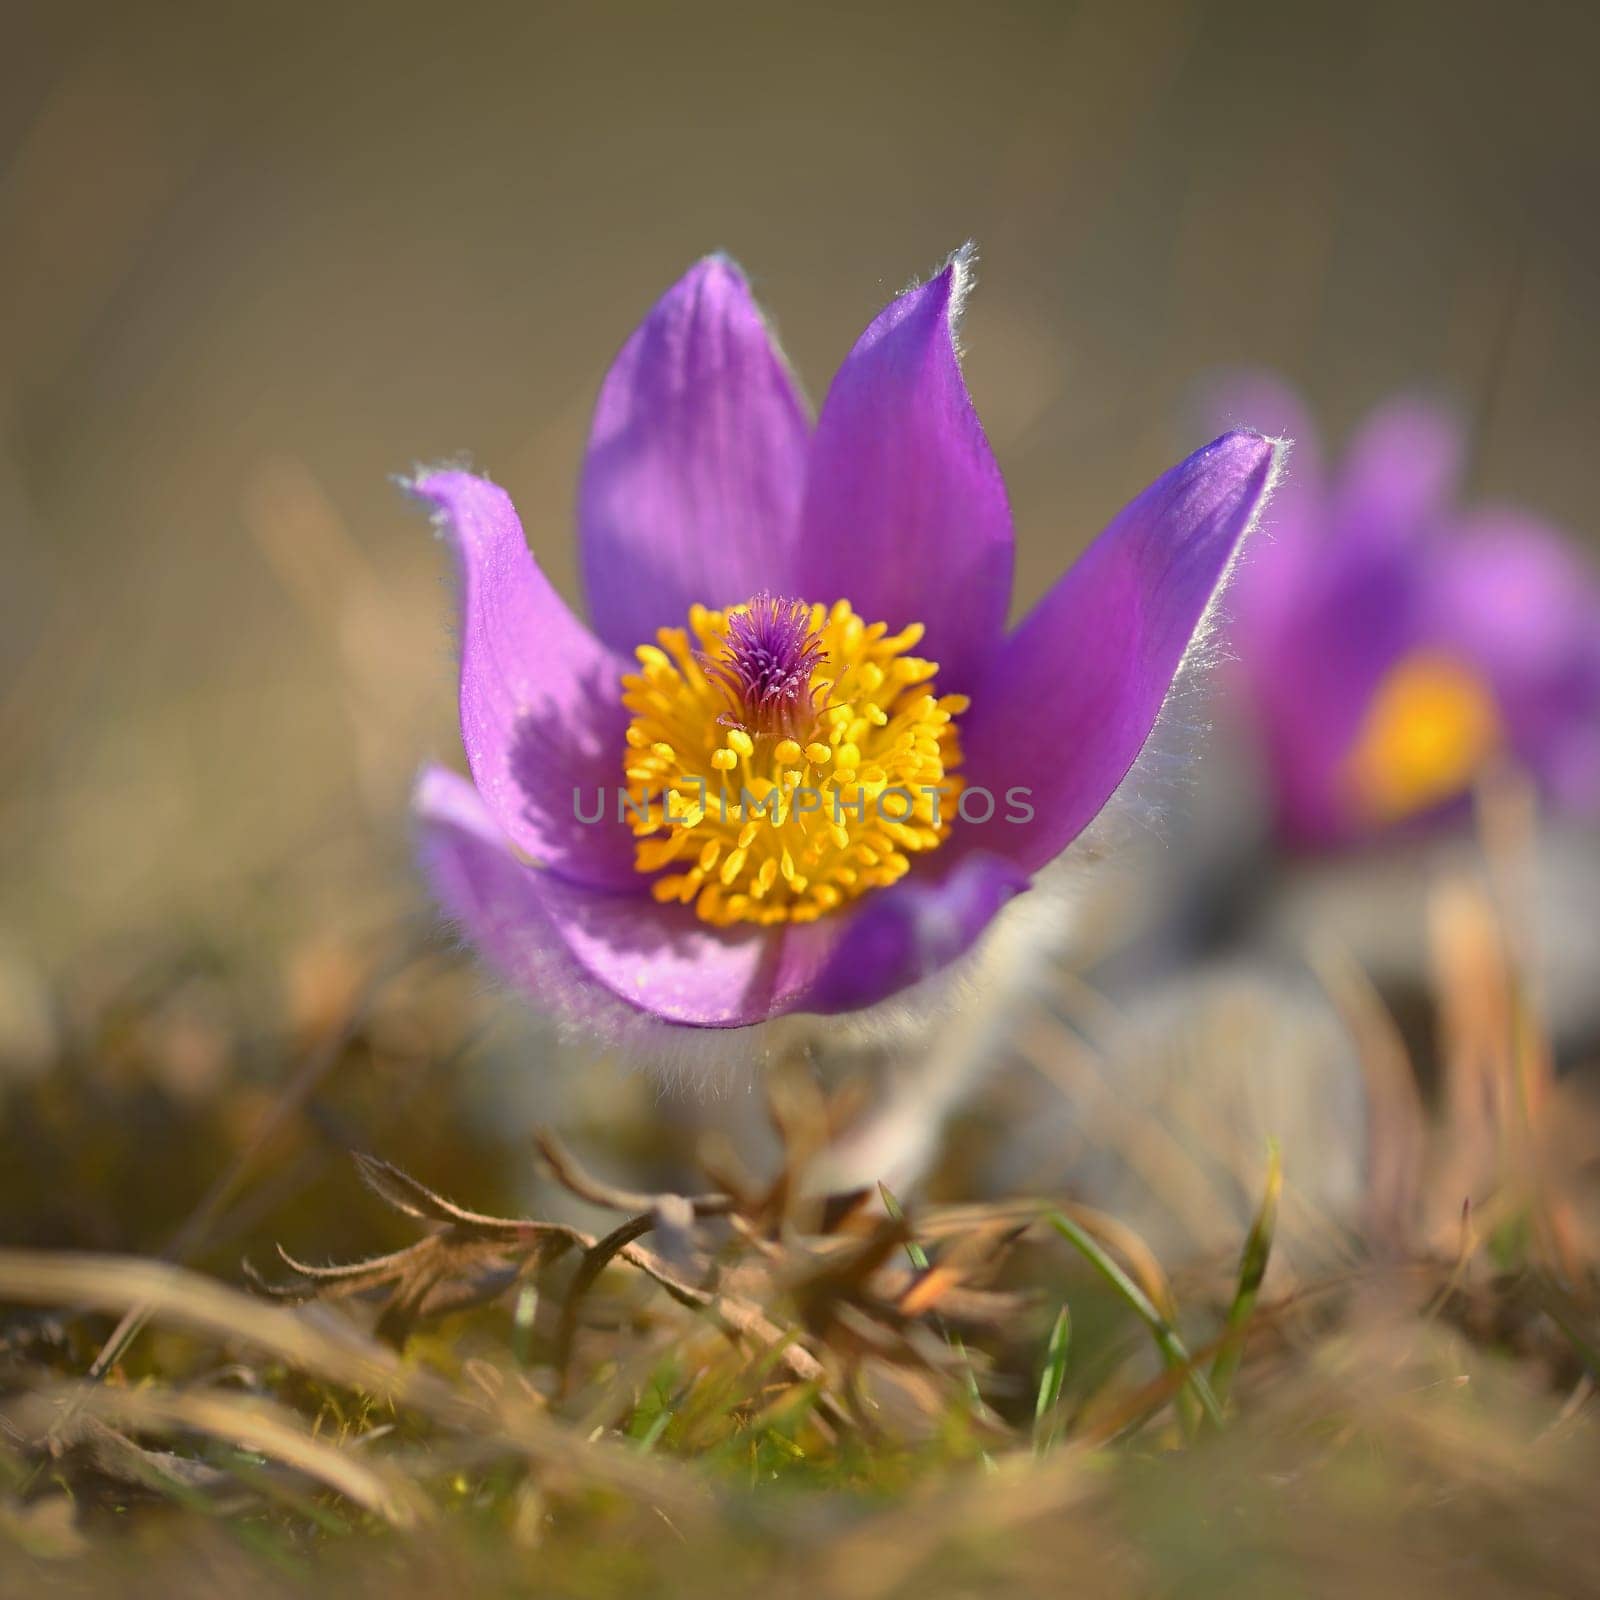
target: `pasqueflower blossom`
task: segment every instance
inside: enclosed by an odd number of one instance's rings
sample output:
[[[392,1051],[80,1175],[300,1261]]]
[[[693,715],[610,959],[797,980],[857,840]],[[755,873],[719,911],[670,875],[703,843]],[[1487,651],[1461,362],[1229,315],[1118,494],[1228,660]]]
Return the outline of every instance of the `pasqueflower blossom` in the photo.
[[[557,1016],[599,1038],[659,1049],[794,1014],[859,1015],[969,955],[1008,905],[1092,823],[1128,773],[1276,471],[1277,445],[1253,432],[1228,433],[1180,463],[1127,506],[1019,626],[1008,632],[1014,540],[1005,487],[964,384],[955,334],[972,267],[962,251],[936,277],[896,298],[869,326],[837,374],[815,425],[739,269],[721,255],[702,260],[660,300],[618,355],[600,392],[578,500],[587,626],[561,600],[532,558],[509,496],[485,478],[454,470],[423,471],[411,484],[455,548],[462,588],[460,712],[470,780],[432,767],[415,795],[425,867],[439,900],[491,962]]]
[[[1273,506],[1272,535],[1255,543],[1232,598],[1233,638],[1272,789],[1279,834],[1291,846],[1318,848],[1353,843],[1448,820],[1492,763],[1513,762],[1532,777],[1551,806],[1573,814],[1600,809],[1600,582],[1567,542],[1524,511],[1495,507],[1463,509],[1455,502],[1464,455],[1462,430],[1445,411],[1414,399],[1392,401],[1364,422],[1334,472],[1323,470],[1314,431],[1287,390],[1257,377],[1231,385],[1223,411],[1261,426],[1291,429],[1296,441],[1292,468]]]

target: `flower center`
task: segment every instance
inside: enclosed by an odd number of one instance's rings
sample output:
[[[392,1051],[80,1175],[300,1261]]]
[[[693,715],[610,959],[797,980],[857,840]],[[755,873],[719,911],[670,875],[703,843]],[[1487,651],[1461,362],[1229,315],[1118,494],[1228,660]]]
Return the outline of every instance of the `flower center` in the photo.
[[[1460,661],[1441,653],[1421,651],[1401,660],[1379,684],[1347,760],[1346,773],[1360,814],[1376,822],[1396,822],[1463,794],[1499,743],[1501,728],[1492,693],[1477,673]]]
[[[636,652],[642,670],[623,678],[623,704],[634,715],[626,733],[625,768],[638,871],[663,874],[651,887],[657,901],[693,903],[699,918],[717,925],[813,920],[868,890],[893,883],[909,870],[911,855],[936,848],[948,834],[961,787],[955,719],[969,704],[963,695],[935,695],[936,663],[910,653],[925,631],[919,623],[890,636],[885,623],[866,624],[843,599],[829,606],[762,595],[724,612],[693,606],[687,628],[666,628]]]

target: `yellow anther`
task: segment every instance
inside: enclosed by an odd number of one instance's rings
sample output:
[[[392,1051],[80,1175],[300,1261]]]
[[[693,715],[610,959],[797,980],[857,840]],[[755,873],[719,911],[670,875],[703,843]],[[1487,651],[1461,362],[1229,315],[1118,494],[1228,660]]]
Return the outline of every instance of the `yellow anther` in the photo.
[[[652,838],[641,840],[636,847],[636,865],[638,870],[646,872],[658,870],[676,858],[684,842],[682,834],[675,834],[664,838]]]
[[[1345,764],[1346,777],[1356,809],[1366,822],[1394,823],[1464,794],[1499,744],[1502,727],[1492,692],[1474,670],[1442,652],[1418,652],[1402,660],[1379,684]]]
[[[650,890],[659,902],[693,905],[695,915],[712,924],[808,922],[904,875],[916,854],[937,848],[949,831],[961,787],[955,718],[968,708],[965,696],[935,697],[935,663],[907,654],[923,637],[918,624],[892,635],[882,622],[867,623],[844,601],[797,610],[785,600],[784,625],[805,630],[804,658],[811,676],[775,710],[752,691],[748,704],[738,686],[768,680],[739,676],[729,629],[762,626],[758,603],[721,612],[694,605],[687,628],[665,629],[636,652],[641,668],[623,678],[623,701],[631,716],[623,752],[638,870],[657,874]]]
[[[703,875],[696,870],[687,874],[667,876],[656,880],[652,886],[652,896],[659,902],[665,903],[676,900],[686,903],[693,899],[703,880]]]

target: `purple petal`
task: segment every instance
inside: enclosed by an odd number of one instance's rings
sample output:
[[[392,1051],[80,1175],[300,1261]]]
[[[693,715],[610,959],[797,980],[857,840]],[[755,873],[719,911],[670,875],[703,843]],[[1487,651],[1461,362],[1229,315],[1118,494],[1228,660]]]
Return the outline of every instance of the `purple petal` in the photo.
[[[412,485],[413,492],[433,506],[457,553],[461,587],[460,715],[463,743],[474,780],[501,832],[524,855],[579,883],[635,887],[630,832],[617,822],[610,802],[621,780],[628,717],[619,699],[622,662],[599,643],[560,599],[532,558],[510,498],[500,487],[463,471],[426,473]],[[595,788],[604,790],[607,813],[592,826],[580,822],[573,794],[581,791],[583,812],[593,816]]]
[[[1433,541],[1399,536],[1345,537],[1325,521],[1302,541],[1296,584],[1275,592],[1270,610],[1251,606],[1259,594],[1248,589],[1234,634],[1272,773],[1278,827],[1287,840],[1305,845],[1329,845],[1348,835],[1352,825],[1343,764],[1379,685],[1395,663],[1423,643],[1424,603],[1433,579]],[[1253,569],[1245,566],[1246,585],[1254,582]]]
[[[803,597],[828,602],[845,597],[867,621],[887,621],[892,631],[919,620],[928,628],[922,652],[941,664],[941,689],[970,690],[1000,638],[1009,601],[1013,558],[1012,523],[1004,485],[963,380],[953,331],[970,275],[969,254],[962,252],[932,281],[897,298],[867,329],[834,380],[819,420],[811,453],[796,588]]]
[[[579,511],[582,573],[593,623],[601,638],[621,653],[654,640],[659,627],[683,625],[692,603],[721,607],[744,601],[760,591],[790,592],[808,437],[806,410],[739,268],[724,256],[703,259],[663,297],[621,350],[600,391],[580,489]]]
[[[828,1014],[857,1010],[875,1004],[950,964],[969,950],[1008,901],[1028,886],[1028,877],[1016,864],[977,852],[964,858],[940,881],[908,880],[870,895],[846,926],[816,975],[800,1009]]]
[[[976,694],[963,724],[967,781],[988,788],[998,806],[993,822],[961,830],[1034,871],[1060,853],[1097,814],[1123,779],[1150,733],[1175,675],[1246,533],[1255,522],[1274,480],[1282,447],[1254,433],[1225,434],[1167,473],[1120,513],[1006,642]],[[1007,795],[1023,789],[1035,813],[1027,822],[1008,822]]]
[[[1380,408],[1360,427],[1322,500],[1268,548],[1253,550],[1242,571],[1234,639],[1247,675],[1274,785],[1278,825],[1287,840],[1318,847],[1339,842],[1355,828],[1344,777],[1345,761],[1376,689],[1393,665],[1424,642],[1426,599],[1436,576],[1434,539],[1460,471],[1460,429],[1446,413],[1418,400],[1400,400]],[[1276,496],[1269,524],[1279,522]]]
[[[660,907],[645,893],[624,894],[593,889],[526,865],[514,858],[472,785],[453,773],[433,767],[420,779],[413,805],[421,826],[423,864],[438,900],[504,976],[530,993],[542,1008],[567,1021],[614,1033],[617,1003],[661,1021],[695,1028],[749,1025],[792,1008],[793,989],[783,987],[782,941],[761,928],[733,936],[700,924],[682,906]]]
[[[1292,387],[1267,371],[1244,371],[1223,375],[1208,386],[1203,408],[1207,425],[1229,431],[1246,430],[1289,442],[1290,450],[1272,497],[1270,514],[1263,519],[1263,535],[1270,529],[1290,545],[1314,531],[1325,492],[1325,472],[1318,433],[1300,396]],[[1262,561],[1262,539],[1256,539],[1250,560],[1251,569]]]
[[[1521,513],[1488,510],[1462,522],[1441,549],[1429,594],[1428,639],[1478,666],[1492,685],[1513,751],[1558,807],[1583,813],[1600,807],[1600,581],[1558,534]]]
[[[1461,474],[1464,446],[1461,426],[1450,413],[1419,399],[1396,400],[1376,410],[1352,438],[1343,458],[1334,489],[1330,535],[1345,544],[1413,542],[1425,535],[1453,496]]]
[[[723,932],[700,924],[680,906],[660,907],[646,895],[596,891],[517,861],[472,783],[441,767],[423,772],[414,797],[424,869],[437,899],[494,967],[559,1019],[611,1036],[644,1018],[694,1029],[752,1025],[794,1011],[837,1013],[869,1006],[937,971],[969,950],[1005,903],[1028,885],[1026,875],[1013,864],[974,853],[939,882],[909,881],[871,895],[854,915],[781,931]]]
[[[1208,427],[1249,430],[1288,442],[1289,449],[1269,508],[1241,563],[1230,597],[1229,635],[1247,661],[1258,648],[1267,648],[1307,581],[1317,554],[1326,484],[1318,434],[1297,392],[1268,372],[1248,371],[1225,375],[1208,386],[1202,407]]]

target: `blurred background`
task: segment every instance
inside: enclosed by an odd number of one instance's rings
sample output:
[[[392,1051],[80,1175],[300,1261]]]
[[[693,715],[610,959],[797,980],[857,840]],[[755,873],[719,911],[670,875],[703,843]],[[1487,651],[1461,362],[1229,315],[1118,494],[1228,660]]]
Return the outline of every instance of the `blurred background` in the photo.
[[[426,757],[458,761],[447,560],[392,480],[415,463],[465,455],[514,492],[538,559],[574,599],[573,493],[593,395],[613,353],[658,293],[704,251],[726,248],[747,267],[815,401],[863,325],[890,295],[970,237],[981,246],[980,286],[965,323],[968,379],[1012,492],[1024,607],[1125,500],[1196,442],[1194,389],[1218,364],[1275,366],[1303,389],[1332,439],[1394,389],[1437,390],[1473,421],[1472,492],[1521,501],[1592,543],[1599,361],[1600,9],[1587,4],[1207,3],[862,6],[179,4],[8,5],[0,100],[0,1038],[9,1071],[35,1075],[63,1057],[140,1062],[166,1103],[198,1104],[222,1075],[257,1073],[257,1111],[228,1113],[227,1149],[258,1137],[288,1060],[339,1032],[374,982],[422,949],[435,962],[366,1042],[352,1103],[301,1135],[406,1153],[405,1131],[367,1120],[373,1105],[401,1118],[443,1187],[441,1113],[481,1027],[499,1031],[492,1062],[544,1074],[530,1026],[470,975],[446,1006],[429,987],[444,960],[408,856],[404,808],[411,774]],[[37,1222],[40,1239],[151,1244],[106,1205]],[[650,1113],[656,1089],[602,1065],[585,1081]],[[172,1147],[188,1206],[224,1155]],[[96,1170],[123,1159],[130,1194],[151,1159],[106,1135]],[[129,1127],[126,1083],[107,1127]]]

